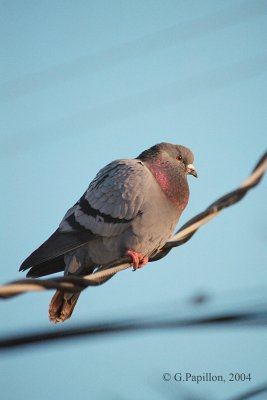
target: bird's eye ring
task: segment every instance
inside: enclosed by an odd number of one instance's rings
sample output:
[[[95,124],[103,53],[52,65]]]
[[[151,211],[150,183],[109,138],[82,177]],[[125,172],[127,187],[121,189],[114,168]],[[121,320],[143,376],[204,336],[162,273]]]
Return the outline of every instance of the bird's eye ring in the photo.
[[[181,155],[180,155],[176,157],[176,160],[180,161],[184,160],[183,159]]]

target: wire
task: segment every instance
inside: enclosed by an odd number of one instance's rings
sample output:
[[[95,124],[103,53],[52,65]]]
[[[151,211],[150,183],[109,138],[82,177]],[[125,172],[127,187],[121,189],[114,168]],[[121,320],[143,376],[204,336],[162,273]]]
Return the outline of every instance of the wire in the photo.
[[[0,298],[4,299],[27,292],[34,291],[57,289],[70,292],[78,292],[83,290],[89,286],[97,286],[104,283],[117,273],[131,267],[131,258],[127,256],[117,260],[99,269],[93,273],[84,277],[70,276],[62,278],[42,279],[25,279],[19,280],[0,286]],[[235,190],[223,196],[211,204],[208,208],[191,219],[180,228],[174,235],[154,257],[150,258],[150,262],[156,261],[166,256],[172,248],[185,244],[196,232],[200,227],[208,222],[220,213],[224,209],[238,202],[245,196],[247,192],[258,184],[263,176],[267,167],[267,151],[258,162],[251,175]]]
[[[235,397],[233,397],[230,399],[228,400],[246,400],[250,399],[255,396],[261,394],[265,392],[267,392],[267,383],[264,384],[260,386],[255,387],[252,389],[242,394]]]
[[[232,306],[232,310],[224,311],[220,311],[205,313],[201,316],[191,316],[182,318],[172,317],[166,317],[169,313],[169,307],[161,313],[162,317],[143,318],[127,320],[122,320],[107,322],[103,322],[95,324],[87,324],[76,327],[64,329],[48,330],[36,333],[29,333],[13,336],[9,334],[6,337],[0,338],[0,351],[3,351],[29,345],[85,336],[95,337],[104,336],[108,336],[118,334],[159,330],[174,330],[195,328],[202,327],[216,327],[220,326],[229,327],[255,327],[259,328],[267,326],[267,308],[265,302],[264,307],[258,308],[255,306],[254,312],[250,306],[250,311],[244,310],[235,310]]]

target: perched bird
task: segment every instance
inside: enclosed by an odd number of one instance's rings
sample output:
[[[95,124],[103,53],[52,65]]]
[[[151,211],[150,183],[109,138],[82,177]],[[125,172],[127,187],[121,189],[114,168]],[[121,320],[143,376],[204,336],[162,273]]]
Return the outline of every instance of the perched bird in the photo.
[[[132,258],[134,269],[142,267],[148,262],[149,258],[157,253],[169,239],[189,199],[189,190],[187,180],[188,173],[197,177],[197,173],[193,165],[194,156],[190,150],[184,146],[165,143],[160,143],[144,151],[136,159],[122,159],[111,162],[98,173],[78,202],[68,210],[57,230],[36,250],[22,263],[20,270],[30,269],[26,277],[39,277],[55,273],[64,270],[65,275],[75,275],[82,276],[91,273],[101,266],[102,267],[119,258],[128,255]],[[63,322],[71,316],[80,293],[68,293],[57,290],[51,301],[49,308],[49,317],[52,322]]]

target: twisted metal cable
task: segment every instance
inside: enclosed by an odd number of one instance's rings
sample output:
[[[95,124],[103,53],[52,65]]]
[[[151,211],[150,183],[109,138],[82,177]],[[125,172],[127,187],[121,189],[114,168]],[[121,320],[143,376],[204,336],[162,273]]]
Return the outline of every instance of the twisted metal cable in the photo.
[[[9,298],[26,292],[56,289],[71,292],[78,292],[83,290],[89,286],[97,286],[104,283],[117,273],[130,267],[132,261],[130,256],[126,256],[112,262],[93,273],[82,277],[71,276],[59,278],[43,279],[27,279],[17,280],[0,286],[0,298],[3,299]],[[236,190],[232,191],[216,200],[206,209],[191,219],[180,228],[156,255],[150,258],[149,262],[156,261],[166,256],[172,248],[185,244],[196,232],[200,227],[208,222],[220,213],[224,209],[235,204],[243,198],[247,192],[258,184],[263,176],[267,168],[267,151],[260,159],[250,175]]]

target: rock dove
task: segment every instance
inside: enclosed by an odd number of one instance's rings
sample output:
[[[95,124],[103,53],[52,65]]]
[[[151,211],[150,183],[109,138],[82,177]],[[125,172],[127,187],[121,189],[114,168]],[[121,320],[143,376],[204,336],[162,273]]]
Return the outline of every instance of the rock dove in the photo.
[[[98,173],[78,202],[68,210],[58,228],[49,238],[22,263],[20,270],[30,269],[26,277],[39,277],[55,273],[64,270],[65,275],[75,275],[82,276],[90,273],[126,255],[130,255],[135,270],[146,264],[151,256],[155,255],[164,245],[170,237],[180,217],[188,202],[189,194],[187,179],[189,173],[197,178],[197,173],[193,165],[194,156],[190,150],[184,146],[165,143],[160,143],[144,151],[136,159],[122,159],[111,162]],[[52,322],[63,322],[71,316],[80,293],[68,293],[57,290],[49,305],[49,317]]]

